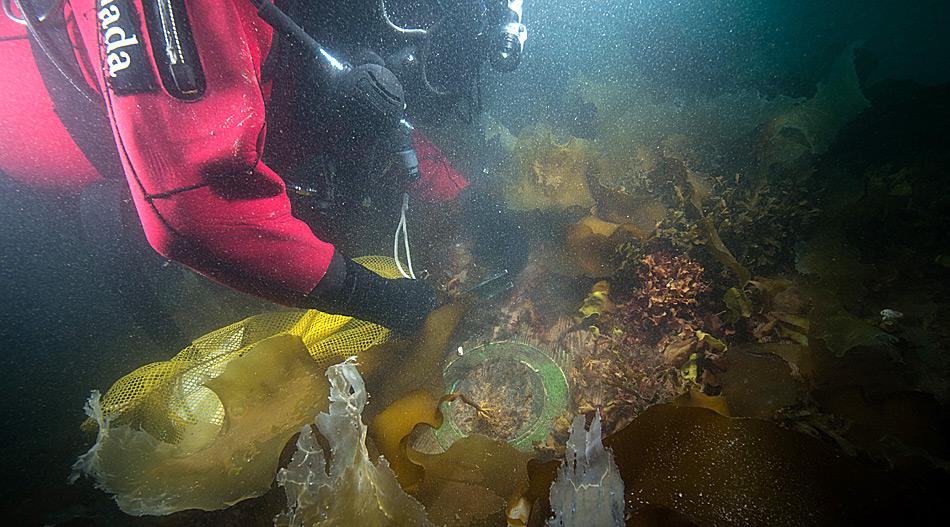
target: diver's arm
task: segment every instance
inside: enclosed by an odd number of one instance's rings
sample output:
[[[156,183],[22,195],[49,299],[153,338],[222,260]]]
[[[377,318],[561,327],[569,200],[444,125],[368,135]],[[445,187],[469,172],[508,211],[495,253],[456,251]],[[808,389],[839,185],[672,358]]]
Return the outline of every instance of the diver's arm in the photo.
[[[260,160],[265,134],[265,115],[260,76],[261,57],[266,54],[270,29],[258,20],[249,2],[189,2],[191,37],[200,53],[199,74],[206,84],[202,93],[188,100],[171,95],[151,57],[153,49],[145,45],[141,2],[115,3],[100,9],[94,0],[73,1],[82,42],[106,105],[133,198],[148,240],[158,252],[228,286],[290,306],[310,306],[320,302],[323,294],[332,299],[334,275],[343,283],[348,275],[331,271],[333,257],[347,265],[330,244],[315,237],[306,224],[293,217],[282,179]],[[366,297],[413,299],[395,294],[395,288],[384,288]],[[328,306],[357,313],[359,307],[355,301],[334,304],[328,301]],[[120,10],[128,5],[139,10],[135,15]],[[372,282],[364,280],[360,290],[372,289]],[[316,288],[330,274],[325,291]],[[378,316],[370,321],[386,322]]]

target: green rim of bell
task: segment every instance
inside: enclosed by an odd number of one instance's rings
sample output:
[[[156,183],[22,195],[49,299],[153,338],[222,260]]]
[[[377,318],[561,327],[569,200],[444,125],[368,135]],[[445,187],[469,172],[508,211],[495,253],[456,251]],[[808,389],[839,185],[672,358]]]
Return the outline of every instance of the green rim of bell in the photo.
[[[548,354],[528,344],[514,341],[500,341],[481,345],[463,353],[450,362],[444,369],[444,384],[446,393],[455,392],[462,381],[464,373],[484,362],[500,358],[506,360],[519,362],[528,367],[537,377],[543,390],[541,411],[512,438],[507,442],[518,450],[531,451],[535,442],[544,442],[556,418],[566,412],[568,395],[568,382],[562,369]],[[456,426],[449,408],[443,403],[442,411],[446,418],[442,426],[434,431],[436,439],[442,448],[446,449],[457,440],[467,435]]]

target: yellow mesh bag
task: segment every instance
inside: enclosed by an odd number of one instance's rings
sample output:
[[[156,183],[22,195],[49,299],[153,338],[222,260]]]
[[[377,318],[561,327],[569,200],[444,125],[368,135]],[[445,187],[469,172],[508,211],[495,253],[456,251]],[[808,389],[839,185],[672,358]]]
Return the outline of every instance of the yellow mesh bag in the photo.
[[[161,441],[176,443],[186,440],[190,427],[220,427],[224,421],[224,409],[216,394],[203,385],[222,373],[229,362],[262,340],[277,335],[295,335],[302,339],[309,352],[322,370],[386,340],[390,331],[382,326],[345,316],[333,315],[314,310],[294,310],[256,315],[214,331],[197,339],[170,360],[144,365],[115,382],[102,398],[101,403],[104,416],[114,422],[135,424]],[[395,279],[401,277],[392,258],[371,256],[355,260],[385,278]],[[88,419],[83,428],[95,430],[96,422]]]

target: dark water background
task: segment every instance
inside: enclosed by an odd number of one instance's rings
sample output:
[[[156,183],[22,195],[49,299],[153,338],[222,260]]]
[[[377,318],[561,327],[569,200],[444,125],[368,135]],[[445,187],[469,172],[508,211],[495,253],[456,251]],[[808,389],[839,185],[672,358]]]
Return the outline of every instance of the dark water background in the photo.
[[[101,237],[93,241],[83,235],[78,196],[42,194],[0,178],[0,370],[2,511],[9,525],[29,525],[91,515],[95,504],[109,501],[87,482],[66,486],[70,465],[93,439],[80,431],[82,407],[91,389],[106,390],[117,378],[146,363],[166,359],[195,337],[255,311],[255,303],[211,286],[194,284],[177,269],[168,269],[137,240],[146,276],[127,280]],[[489,113],[514,130],[556,112],[573,78],[580,74],[630,84],[631,89],[684,106],[696,97],[735,92],[754,92],[763,96],[809,96],[829,65],[848,44],[858,41],[878,60],[871,79],[909,79],[931,85],[950,81],[950,3],[936,0],[914,2],[801,0],[781,2],[741,1],[525,1],[525,9],[530,35],[522,68],[512,75],[489,75],[486,87]],[[213,310],[186,295],[204,292],[216,299],[229,299],[234,304]],[[163,322],[171,311],[187,313],[191,309],[203,312],[188,324]],[[150,296],[156,287],[169,289],[151,301],[127,301]],[[159,329],[143,329],[154,320]]]
[[[936,0],[917,2],[847,0],[843,1],[795,0],[784,2],[758,2],[745,0],[683,1],[607,1],[526,3],[530,52],[516,75],[496,77],[501,88],[490,110],[497,115],[536,115],[555,104],[574,76],[582,73],[616,81],[638,74],[640,82],[631,88],[648,90],[675,98],[705,96],[737,90],[756,90],[767,95],[809,96],[831,62],[850,43],[859,42],[880,61],[869,82],[886,78],[912,79],[929,85],[950,80],[950,43],[943,29],[950,18],[950,5]]]

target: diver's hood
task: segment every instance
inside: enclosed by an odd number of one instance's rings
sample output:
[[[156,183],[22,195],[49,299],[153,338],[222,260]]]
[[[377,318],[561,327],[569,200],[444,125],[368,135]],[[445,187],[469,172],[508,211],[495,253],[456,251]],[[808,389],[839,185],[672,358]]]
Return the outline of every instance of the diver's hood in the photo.
[[[418,34],[420,30],[428,32],[435,39],[437,34],[448,36],[448,42],[440,42],[442,49],[453,42],[470,54],[469,59],[481,62],[488,59],[494,69],[504,72],[511,72],[519,66],[528,31],[522,22],[523,0],[465,0],[444,6],[438,1],[414,0],[379,0],[379,14],[389,28],[407,35]]]

